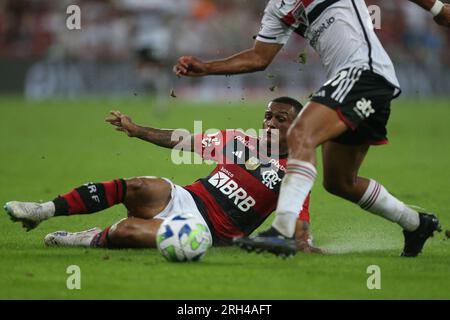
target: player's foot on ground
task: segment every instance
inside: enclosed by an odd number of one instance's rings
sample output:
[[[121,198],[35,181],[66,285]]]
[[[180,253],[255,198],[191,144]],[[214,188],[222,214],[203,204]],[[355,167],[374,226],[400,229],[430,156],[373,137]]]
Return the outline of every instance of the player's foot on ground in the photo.
[[[403,233],[405,238],[405,242],[404,249],[401,256],[406,257],[415,257],[421,252],[424,245],[427,239],[433,236],[433,233],[436,231],[440,232],[441,231],[438,218],[435,215],[423,213],[419,213],[420,224],[417,230],[411,232],[404,230]]]
[[[302,238],[297,238],[295,239],[298,253],[299,252],[308,253],[322,254],[326,253],[321,249],[319,248],[314,246],[313,238],[312,235],[308,235],[306,239]]]
[[[52,209],[50,206],[32,202],[26,202],[12,201],[5,204],[4,208],[10,217],[12,221],[17,222],[21,222],[24,228],[29,231],[35,228],[43,221],[47,219],[51,214]]]
[[[69,246],[73,246],[90,247],[92,239],[100,232],[103,231],[99,228],[93,228],[88,230],[79,232],[72,233],[65,231],[59,231],[48,234],[44,239],[45,245],[50,246],[65,247]]]
[[[280,234],[277,230],[272,227],[267,230],[258,234],[257,236],[253,237],[246,237],[238,238],[233,241],[234,245],[235,245],[249,252],[255,251],[257,253],[264,252],[268,252],[284,258],[295,255],[297,250],[296,243],[294,239],[289,239]]]

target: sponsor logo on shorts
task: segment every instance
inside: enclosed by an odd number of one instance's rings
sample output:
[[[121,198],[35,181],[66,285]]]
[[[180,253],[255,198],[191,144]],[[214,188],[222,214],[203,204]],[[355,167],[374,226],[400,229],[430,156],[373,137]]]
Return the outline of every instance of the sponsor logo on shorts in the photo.
[[[256,203],[255,199],[248,195],[244,189],[238,185],[238,183],[225,173],[220,171],[215,174],[209,178],[208,182],[231,200],[233,200],[234,204],[243,212],[246,212],[252,208]]]
[[[372,101],[365,98],[363,98],[357,102],[355,107],[353,109],[361,119],[366,119],[370,117],[370,115],[375,113],[375,111],[372,106]]]

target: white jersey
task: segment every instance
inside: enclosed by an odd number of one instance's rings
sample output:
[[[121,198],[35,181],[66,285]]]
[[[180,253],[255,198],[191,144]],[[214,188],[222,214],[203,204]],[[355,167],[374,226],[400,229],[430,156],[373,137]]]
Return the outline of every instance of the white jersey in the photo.
[[[293,31],[306,38],[319,55],[327,73],[328,79],[333,79],[343,68],[358,67],[369,70],[384,77],[389,82],[400,91],[399,84],[392,61],[384,49],[374,31],[374,27],[367,7],[364,0],[270,0],[266,8],[262,21],[262,27],[255,40],[263,42],[285,44]]]

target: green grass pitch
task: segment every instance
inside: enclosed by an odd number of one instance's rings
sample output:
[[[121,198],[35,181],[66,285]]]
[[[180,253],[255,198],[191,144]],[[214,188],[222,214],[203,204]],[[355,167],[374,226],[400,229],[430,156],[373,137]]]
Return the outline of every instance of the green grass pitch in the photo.
[[[362,211],[358,207],[329,195],[322,189],[320,173],[312,197],[312,228],[317,244],[331,253],[324,256],[300,254],[290,259],[282,260],[267,254],[248,254],[235,248],[215,248],[210,250],[201,263],[184,264],[168,263],[154,250],[139,250],[61,249],[44,247],[43,238],[47,233],[58,230],[80,231],[94,226],[105,227],[125,216],[124,207],[117,206],[99,214],[55,219],[45,222],[36,230],[26,233],[19,224],[12,224],[5,213],[0,214],[0,299],[276,299],[450,299],[450,243],[441,233],[427,243],[423,255],[415,259],[398,258],[404,239],[399,227]],[[136,122],[158,127],[180,127],[192,130],[194,120],[204,120],[204,128],[260,128],[264,103],[248,102],[194,105],[172,98],[168,113],[155,112],[155,106],[149,99],[133,97],[123,101],[103,100],[55,101],[31,103],[15,98],[0,98],[0,204],[12,200],[35,201],[48,200],[86,182],[145,175],[165,176],[183,186],[208,173],[213,167],[205,165],[175,166],[170,161],[170,151],[133,139],[113,130],[103,121],[109,110],[118,109],[131,116]],[[438,214],[445,229],[450,226],[450,125],[450,100],[434,101],[395,101],[389,128],[390,145],[372,148],[360,173],[378,180],[406,203],[419,205]],[[67,290],[68,265],[78,265],[81,269],[81,290]],[[381,270],[381,290],[367,289],[368,265],[378,265]]]

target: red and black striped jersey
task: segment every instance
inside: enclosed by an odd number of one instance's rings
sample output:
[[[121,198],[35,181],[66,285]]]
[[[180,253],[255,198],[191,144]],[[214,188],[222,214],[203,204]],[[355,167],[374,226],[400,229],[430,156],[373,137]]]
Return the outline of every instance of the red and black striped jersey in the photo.
[[[269,155],[261,149],[260,140],[237,130],[226,130],[210,135],[201,134],[195,137],[196,152],[200,154],[205,160],[214,160],[217,164],[214,170],[206,177],[198,180],[194,183],[184,187],[199,198],[204,205],[204,214],[217,237],[226,241],[239,236],[249,235],[275,210],[279,194],[281,182],[286,170],[287,155],[274,157]],[[309,221],[309,197],[308,197],[299,216],[301,220]]]

